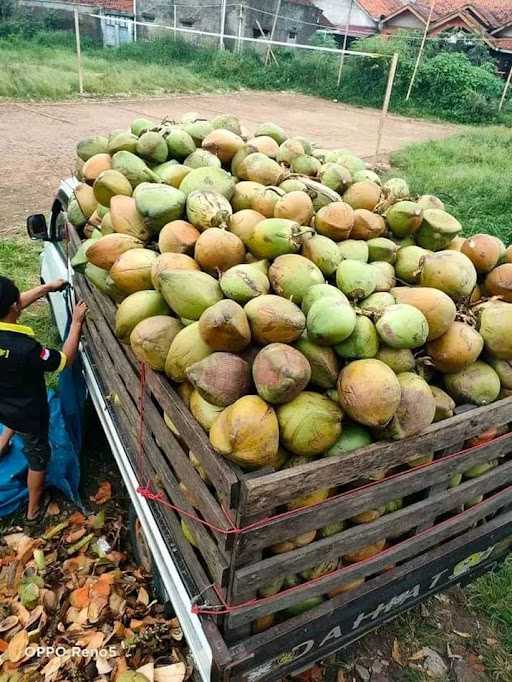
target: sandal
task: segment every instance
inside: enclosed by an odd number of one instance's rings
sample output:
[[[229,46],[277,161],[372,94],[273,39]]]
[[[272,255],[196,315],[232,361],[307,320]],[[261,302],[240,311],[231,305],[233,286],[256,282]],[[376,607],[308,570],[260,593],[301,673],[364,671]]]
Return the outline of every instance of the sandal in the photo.
[[[38,524],[42,520],[45,515],[52,498],[51,494],[47,491],[45,491],[42,497],[37,515],[33,518],[29,519],[27,515],[28,508],[25,513],[24,518],[25,524],[28,526],[34,526]]]

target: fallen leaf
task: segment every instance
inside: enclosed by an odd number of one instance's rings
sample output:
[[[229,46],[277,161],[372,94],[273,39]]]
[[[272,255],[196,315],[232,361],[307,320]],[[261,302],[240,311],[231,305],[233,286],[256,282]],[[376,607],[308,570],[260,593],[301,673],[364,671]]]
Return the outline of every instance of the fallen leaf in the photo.
[[[77,511],[72,514],[71,515],[68,519],[68,523],[71,525],[82,525],[86,522],[86,518],[82,513]]]
[[[144,587],[140,587],[137,597],[137,602],[142,604],[146,606],[148,606],[149,602],[149,595],[147,591]]]
[[[48,506],[46,513],[46,516],[55,516],[59,514],[60,514],[60,509],[59,505],[55,502],[51,502]]]
[[[186,674],[186,667],[184,663],[180,662],[172,665],[155,668],[154,673],[154,682],[183,682]]]
[[[4,639],[0,639],[0,653],[4,653],[7,649],[8,647],[8,641],[7,643]]]
[[[102,597],[95,597],[90,603],[88,607],[88,621],[91,623],[96,623],[99,619],[100,615],[102,611],[108,603],[107,599]]]
[[[91,597],[95,597],[95,596],[107,598],[109,597],[111,590],[111,585],[112,581],[108,577],[104,579],[102,575],[90,588]]]
[[[62,656],[55,656],[50,658],[48,662],[41,670],[41,674],[45,676],[46,679],[52,679],[59,670],[61,666],[64,661]]]
[[[104,633],[97,631],[87,633],[87,635],[83,638],[87,649],[95,650],[100,648],[102,646],[104,639]]]
[[[19,546],[23,543],[30,542],[31,538],[23,533],[14,533],[7,535],[3,536],[2,539],[6,545],[18,553]]]
[[[142,620],[132,619],[131,618],[129,626],[132,630],[136,631],[141,629],[145,624],[146,623]]]
[[[94,502],[99,505],[103,504],[110,500],[112,495],[112,490],[110,482],[106,481],[101,482],[97,491],[95,495],[90,497],[90,501]]]
[[[145,676],[150,682],[154,682],[154,662],[150,660],[150,662],[136,669],[136,672],[141,674]]]
[[[16,616],[12,615],[7,617],[2,621],[0,623],[0,632],[4,632],[9,630],[11,629],[18,624],[19,620],[20,619]]]
[[[89,585],[84,585],[83,587],[75,589],[71,592],[69,600],[71,605],[72,606],[78,609],[80,609],[88,606],[90,602],[89,589]]]
[[[113,667],[109,661],[106,657],[99,652],[96,659],[96,665],[97,671],[99,675],[108,675],[113,669]]]
[[[469,633],[457,631],[458,630],[453,630],[454,634],[455,634],[462,638],[466,639],[471,638],[471,635]]]
[[[21,630],[10,640],[5,654],[7,659],[8,660],[14,663],[19,661],[25,657],[25,651],[29,642],[29,638],[26,630]]]
[[[395,662],[399,665],[402,666],[403,664],[399,644],[397,639],[395,638],[393,642],[392,653],[392,657]]]
[[[85,535],[87,531],[86,528],[82,527],[70,533],[65,536],[64,540],[67,544],[71,544],[78,541],[79,540]]]

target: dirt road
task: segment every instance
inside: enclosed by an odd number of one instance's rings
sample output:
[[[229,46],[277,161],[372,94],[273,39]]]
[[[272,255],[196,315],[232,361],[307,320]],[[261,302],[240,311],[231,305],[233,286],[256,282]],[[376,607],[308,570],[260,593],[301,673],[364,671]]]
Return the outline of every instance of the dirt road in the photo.
[[[376,110],[355,108],[317,98],[284,93],[241,92],[221,95],[197,95],[115,101],[90,101],[67,103],[0,103],[0,153],[3,168],[0,177],[0,233],[18,229],[28,213],[47,212],[60,179],[72,173],[74,162],[74,148],[78,140],[89,135],[127,127],[132,119],[137,116],[177,118],[187,111],[196,111],[207,118],[226,111],[239,116],[250,133],[258,122],[273,121],[283,126],[288,133],[303,135],[326,147],[346,147],[362,157],[370,157],[375,151],[379,114]],[[455,126],[392,116],[387,119],[381,151],[386,154],[408,143],[445,137],[457,131]]]

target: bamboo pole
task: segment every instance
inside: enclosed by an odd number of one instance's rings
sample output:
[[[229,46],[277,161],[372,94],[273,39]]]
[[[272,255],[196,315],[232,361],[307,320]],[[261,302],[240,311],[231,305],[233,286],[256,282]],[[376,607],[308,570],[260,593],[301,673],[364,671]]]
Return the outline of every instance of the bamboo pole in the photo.
[[[277,24],[278,19],[281,7],[281,0],[277,0],[277,4],[276,11],[274,15],[272,26],[271,30],[270,41],[273,41]],[[269,44],[265,59],[265,65],[267,65],[270,57],[271,48]]]
[[[84,92],[83,81],[82,63],[81,56],[80,31],[79,22],[78,8],[76,5],[74,8],[74,17],[75,37],[76,41],[77,63],[78,72],[79,92],[82,96]]]
[[[383,106],[380,119],[375,154],[375,162],[377,162],[381,147],[384,126],[387,116],[396,73],[399,55],[398,53],[394,53],[391,63],[389,71]]]
[[[177,37],[177,30],[176,32],[177,26],[177,9],[176,2],[174,2],[173,7],[173,30],[174,28],[173,37],[174,41],[176,41]]]
[[[501,112],[503,108],[512,79],[512,66],[511,66],[505,85],[502,96],[500,102],[498,111]]]
[[[226,0],[222,0],[221,9],[221,19],[220,30],[219,45],[219,49],[223,50],[225,46],[224,43],[225,26],[226,16]]]
[[[259,21],[260,20],[255,19],[256,23],[257,26],[263,39],[269,44],[269,52],[275,63],[278,64],[278,61],[273,52],[271,48],[271,44],[265,35],[264,31]]]
[[[137,40],[137,0],[133,0],[133,41],[136,42]]]
[[[241,39],[243,33],[244,11],[244,6],[242,1],[239,6],[238,25],[237,41],[236,52],[241,53],[242,51],[243,43]]]
[[[436,0],[431,0],[431,5],[429,14],[425,28],[422,40],[413,72],[409,86],[405,101],[408,101],[410,98],[420,64],[429,30],[432,18]]]
[[[353,0],[351,0],[346,24],[343,43],[342,52],[340,56],[340,60],[337,79],[337,85],[339,88],[341,81],[342,71],[344,64],[345,54],[347,46],[348,40],[348,36],[351,20],[352,11],[353,7]]]

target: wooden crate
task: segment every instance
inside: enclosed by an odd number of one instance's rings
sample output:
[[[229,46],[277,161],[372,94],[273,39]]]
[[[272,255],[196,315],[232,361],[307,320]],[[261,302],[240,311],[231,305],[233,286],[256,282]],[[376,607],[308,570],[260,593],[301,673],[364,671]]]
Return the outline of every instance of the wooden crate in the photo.
[[[119,343],[114,334],[115,306],[78,274],[75,279],[77,294],[86,300],[90,308],[84,338],[85,348],[96,367],[132,463],[142,485],[150,482],[166,503],[150,502],[173,534],[201,595],[196,602],[222,614],[204,617],[220,658],[244,661],[303,630],[305,625],[325,618],[325,614],[339,612],[369,594],[376,594],[452,547],[460,549],[509,521],[512,485],[512,434],[506,427],[512,420],[512,399],[506,399],[434,424],[419,436],[404,441],[379,443],[341,457],[324,458],[292,469],[246,473],[213,452],[207,436],[189,412],[168,378],[146,368],[144,386],[143,453],[140,447],[140,402],[142,386],[139,365],[128,346]],[[297,575],[329,560],[335,563],[328,574],[263,599],[259,591],[279,577]],[[404,499],[404,507],[366,524],[348,524],[344,530],[326,538],[318,532],[327,525],[385,505],[398,498]],[[333,493],[324,503],[287,513],[286,506],[295,497],[328,487]],[[490,460],[497,460],[497,466],[478,478],[467,480],[455,488],[449,488],[451,477]],[[352,564],[339,559],[384,538],[388,541],[385,550],[367,560]],[[270,554],[270,546],[316,530],[315,541],[283,554]],[[503,427],[504,433],[490,442],[464,450],[464,442],[493,427]],[[324,602],[300,616],[284,617],[283,611],[312,597],[322,597]],[[184,520],[197,538],[197,550],[187,543],[181,533],[180,520]],[[266,631],[254,634],[255,619],[275,616],[275,624]],[[208,474],[209,486],[202,480],[188,458],[192,450]],[[364,582],[353,590],[328,599],[328,593],[361,578]],[[431,464],[411,470],[406,461],[427,456],[435,458]],[[385,479],[361,485],[361,481],[384,469],[389,471]],[[164,423],[163,412],[168,414],[180,434],[177,438]],[[482,502],[463,511],[464,506],[483,495]],[[234,676],[233,669],[224,679],[254,679]]]

